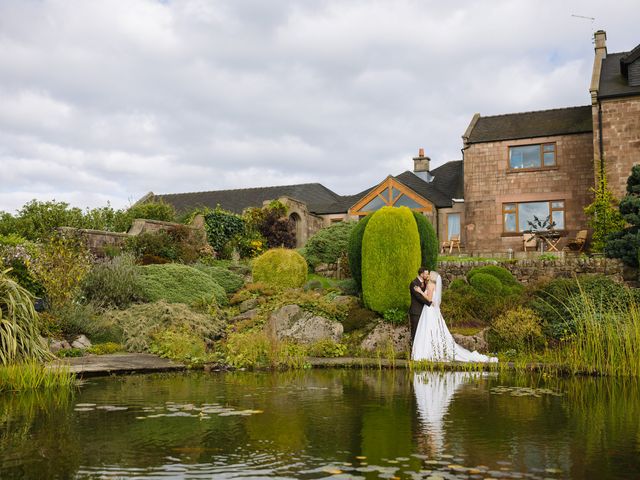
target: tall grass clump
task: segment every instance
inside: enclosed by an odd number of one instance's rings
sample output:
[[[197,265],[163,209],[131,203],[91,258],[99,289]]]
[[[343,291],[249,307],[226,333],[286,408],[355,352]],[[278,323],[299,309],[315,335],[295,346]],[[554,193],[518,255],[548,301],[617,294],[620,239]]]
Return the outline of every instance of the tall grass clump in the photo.
[[[628,299],[621,298],[614,303],[601,302],[581,289],[580,294],[570,297],[567,301],[567,308],[571,316],[571,320],[575,327],[575,333],[562,341],[558,349],[548,352],[553,362],[566,365],[572,372],[618,376],[640,376],[640,306],[631,292],[627,290]]]
[[[71,373],[68,368],[62,367],[48,367],[36,361],[31,360],[26,362],[0,366],[0,392],[11,391],[21,391],[42,389],[47,390],[59,388],[66,388],[73,387],[76,383],[76,379],[75,374]]]
[[[33,305],[34,296],[7,275],[8,271],[0,271],[0,365],[5,365],[24,360],[43,360],[51,358],[51,354],[46,350],[41,341],[38,325],[38,316]]]

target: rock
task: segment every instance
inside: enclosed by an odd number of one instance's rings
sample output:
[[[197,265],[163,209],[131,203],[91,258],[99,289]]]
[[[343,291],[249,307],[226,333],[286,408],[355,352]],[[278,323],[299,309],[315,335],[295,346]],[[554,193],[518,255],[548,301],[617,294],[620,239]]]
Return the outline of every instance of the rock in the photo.
[[[301,343],[313,343],[320,340],[329,339],[339,343],[343,333],[343,327],[341,323],[318,316],[312,314],[303,310],[297,305],[287,305],[273,312],[270,317],[265,328],[269,334],[279,340],[286,339],[290,339],[295,340]]]
[[[89,339],[84,335],[80,335],[71,343],[71,347],[74,348],[85,349],[91,347],[92,345]]]
[[[241,313],[243,313],[256,308],[259,304],[259,300],[256,298],[252,298],[244,301],[239,305],[239,309]]]
[[[467,336],[459,334],[453,334],[454,339],[457,344],[471,351],[477,351],[481,353],[484,353],[488,351],[488,345],[485,334],[488,329],[487,327],[476,334],[472,336]]]
[[[394,325],[380,321],[375,327],[363,340],[361,344],[361,349],[368,351],[374,351],[380,349],[385,349],[390,343],[396,352],[406,352],[410,351],[410,330],[408,325]]]
[[[349,307],[356,306],[358,303],[358,298],[354,296],[344,295],[339,295],[341,296],[336,296],[333,301],[335,303],[339,305],[345,305]]]
[[[49,350],[53,353],[57,353],[59,350],[72,348],[71,347],[71,345],[65,340],[61,340],[49,339],[48,342]]]
[[[258,315],[259,311],[256,307],[255,309],[249,310],[234,317],[229,320],[230,323],[235,323],[243,320],[247,320],[255,318]]]

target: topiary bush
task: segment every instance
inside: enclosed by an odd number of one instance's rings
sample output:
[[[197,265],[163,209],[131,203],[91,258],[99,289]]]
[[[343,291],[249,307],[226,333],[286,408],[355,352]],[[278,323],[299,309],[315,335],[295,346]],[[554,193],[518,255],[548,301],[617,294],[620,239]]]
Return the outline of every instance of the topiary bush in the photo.
[[[515,309],[507,311],[498,317],[492,324],[488,336],[490,347],[494,350],[515,349],[519,351],[531,351],[544,346],[544,337],[541,324],[541,320],[533,310],[519,306]]]
[[[225,290],[209,275],[193,267],[177,264],[164,264],[162,265],[151,265],[139,267],[140,277],[140,285],[142,297],[149,302],[155,302],[161,300],[171,303],[177,303],[192,304],[196,302],[214,302],[220,305],[224,305],[228,302]]]
[[[437,269],[438,262],[439,244],[436,232],[433,226],[425,216],[418,212],[413,211],[413,214],[417,225],[420,238],[421,258],[421,265],[431,271]]]
[[[303,286],[307,280],[308,268],[306,261],[297,251],[283,248],[276,248],[266,252],[255,259],[253,265],[253,278],[254,282],[262,282],[276,287],[287,288],[298,288]]]
[[[315,267],[316,263],[337,263],[339,258],[343,255],[347,253],[350,235],[357,223],[353,222],[339,222],[320,230],[307,241],[304,250],[304,255],[311,267]]]
[[[495,265],[485,265],[487,266],[478,267],[474,268],[467,273],[467,280],[470,281],[476,274],[480,273],[487,274],[491,275],[499,280],[502,285],[511,287],[512,286],[518,286],[520,285],[516,279],[510,271],[503,267]]]
[[[487,273],[477,273],[471,277],[469,282],[472,287],[479,293],[485,295],[500,295],[502,290],[502,284],[499,279]]]
[[[244,286],[244,278],[240,275],[222,267],[215,266],[211,266],[199,263],[194,265],[194,267],[210,276],[213,279],[221,286],[222,286],[227,293],[234,293]]]
[[[362,242],[362,289],[365,306],[379,313],[383,313],[391,309],[408,309],[410,302],[410,295],[408,286],[417,273],[421,261],[420,240],[415,219],[410,209],[406,207],[384,207],[374,213],[365,230]]]
[[[351,274],[356,284],[358,291],[362,291],[362,242],[366,226],[373,215],[370,214],[360,220],[354,227],[351,232],[348,243],[348,258]]]

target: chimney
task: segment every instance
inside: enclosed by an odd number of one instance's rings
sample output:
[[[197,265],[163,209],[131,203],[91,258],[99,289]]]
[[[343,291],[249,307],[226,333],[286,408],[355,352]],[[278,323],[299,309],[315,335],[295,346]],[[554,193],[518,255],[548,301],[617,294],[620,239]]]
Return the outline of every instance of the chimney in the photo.
[[[419,151],[418,156],[413,158],[414,164],[414,173],[423,172],[429,172],[430,166],[430,158],[424,155],[424,149],[420,147]]]
[[[592,99],[592,103],[594,106],[597,102],[602,63],[603,59],[607,56],[606,39],[606,32],[603,30],[599,30],[594,33],[595,54],[590,88],[590,92]]]

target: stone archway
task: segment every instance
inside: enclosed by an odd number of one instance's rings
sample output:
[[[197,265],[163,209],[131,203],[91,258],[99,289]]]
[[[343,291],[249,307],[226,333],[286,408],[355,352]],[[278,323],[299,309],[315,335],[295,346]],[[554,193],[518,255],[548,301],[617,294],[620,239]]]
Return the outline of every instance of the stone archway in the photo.
[[[303,246],[304,242],[304,227],[303,222],[301,216],[296,212],[294,212],[289,215],[289,219],[294,225],[295,237],[296,247],[298,248]]]

